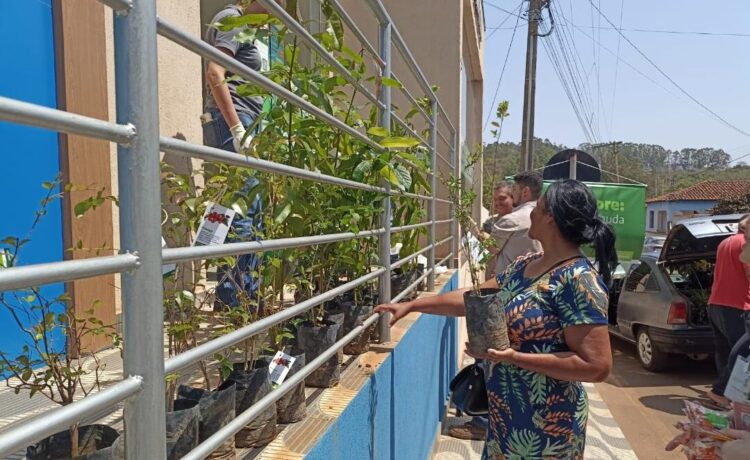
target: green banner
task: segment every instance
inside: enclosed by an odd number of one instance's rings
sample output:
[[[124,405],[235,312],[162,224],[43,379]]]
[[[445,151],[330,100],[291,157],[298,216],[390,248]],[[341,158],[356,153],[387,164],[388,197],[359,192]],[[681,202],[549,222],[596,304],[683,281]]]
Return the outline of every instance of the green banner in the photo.
[[[645,207],[646,191],[645,185],[616,184],[602,183],[585,183],[592,191],[598,202],[599,213],[605,221],[613,227],[616,235],[616,248],[620,262],[639,258],[644,244],[646,217]],[[545,182],[545,188],[552,182]]]

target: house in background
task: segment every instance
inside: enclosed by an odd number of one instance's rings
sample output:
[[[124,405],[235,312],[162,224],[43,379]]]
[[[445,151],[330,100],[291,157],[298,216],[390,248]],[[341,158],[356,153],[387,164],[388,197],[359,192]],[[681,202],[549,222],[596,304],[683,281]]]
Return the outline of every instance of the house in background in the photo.
[[[711,209],[717,204],[719,200],[744,195],[750,193],[750,181],[704,181],[687,188],[675,191],[647,200],[646,232],[653,234],[665,234],[676,223],[684,219],[710,214]]]

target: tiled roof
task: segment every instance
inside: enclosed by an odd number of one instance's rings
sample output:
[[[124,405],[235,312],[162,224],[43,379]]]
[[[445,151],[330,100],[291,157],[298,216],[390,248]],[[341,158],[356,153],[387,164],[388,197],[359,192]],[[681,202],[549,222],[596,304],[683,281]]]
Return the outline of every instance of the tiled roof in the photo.
[[[746,181],[707,181],[701,182],[690,187],[675,191],[656,197],[647,200],[647,203],[670,201],[717,201],[724,198],[730,198],[750,193],[750,180]]]

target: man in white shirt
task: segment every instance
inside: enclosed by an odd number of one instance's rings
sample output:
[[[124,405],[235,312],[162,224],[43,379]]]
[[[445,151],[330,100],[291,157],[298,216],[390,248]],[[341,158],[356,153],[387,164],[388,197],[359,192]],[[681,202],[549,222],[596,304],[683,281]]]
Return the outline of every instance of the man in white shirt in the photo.
[[[535,172],[523,172],[515,176],[511,191],[515,207],[513,211],[497,220],[493,226],[491,234],[497,245],[490,251],[498,255],[494,269],[494,274],[503,273],[511,263],[519,257],[542,250],[540,243],[528,237],[528,230],[530,226],[530,214],[536,205],[538,199],[541,195],[543,183],[541,175]]]

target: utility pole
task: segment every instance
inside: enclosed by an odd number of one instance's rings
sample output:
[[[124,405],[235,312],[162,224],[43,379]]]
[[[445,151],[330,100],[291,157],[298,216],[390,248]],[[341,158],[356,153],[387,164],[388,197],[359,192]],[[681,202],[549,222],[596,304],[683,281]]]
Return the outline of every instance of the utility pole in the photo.
[[[547,0],[530,0],[528,14],[528,27],[524,97],[521,145],[521,159],[520,166],[523,171],[527,171],[533,169],[533,154],[534,120],[536,78],[537,44],[539,24],[541,17],[541,10],[542,6]]]
[[[619,164],[619,159],[618,150],[617,146],[622,144],[622,141],[614,141],[612,142],[595,144],[591,144],[592,154],[597,148],[611,146],[615,164],[615,171],[616,179],[617,183],[620,183]],[[604,155],[601,156],[602,164],[604,159]],[[600,169],[604,165],[600,165]]]

